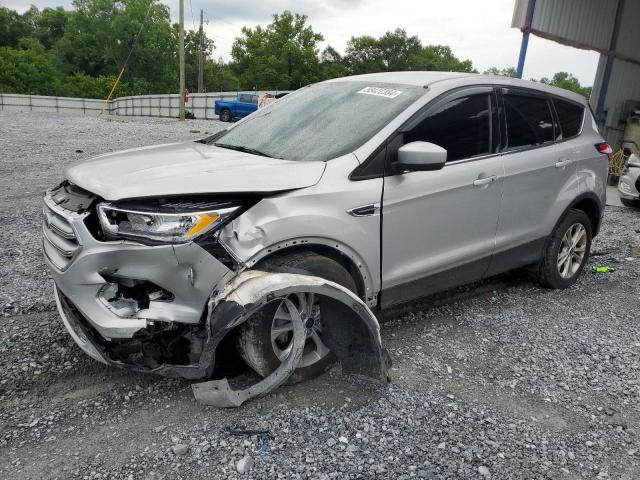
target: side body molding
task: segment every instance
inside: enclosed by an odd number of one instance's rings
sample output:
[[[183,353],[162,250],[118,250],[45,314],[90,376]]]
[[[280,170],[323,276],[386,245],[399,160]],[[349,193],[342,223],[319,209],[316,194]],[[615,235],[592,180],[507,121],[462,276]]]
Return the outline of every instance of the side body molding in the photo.
[[[269,302],[282,301],[290,294],[303,292],[316,294],[319,298],[323,324],[323,341],[338,358],[344,373],[363,376],[383,382],[389,382],[390,357],[382,347],[378,321],[367,305],[349,290],[333,282],[317,277],[285,273],[270,273],[254,270],[249,270],[240,274],[221,291],[210,300],[207,324],[214,344]],[[296,368],[301,356],[306,336],[305,327],[300,317],[294,314],[294,342],[291,354],[272,374],[253,385],[236,390],[231,389],[226,379],[203,382],[192,386],[195,398],[201,402],[221,407],[235,407],[252,398],[269,393],[286,381]],[[295,308],[284,300],[292,312]]]

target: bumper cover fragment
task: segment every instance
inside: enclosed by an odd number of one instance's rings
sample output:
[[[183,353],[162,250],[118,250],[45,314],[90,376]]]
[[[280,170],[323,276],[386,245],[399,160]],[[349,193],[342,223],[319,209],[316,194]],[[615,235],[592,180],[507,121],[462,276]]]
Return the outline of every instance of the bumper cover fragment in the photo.
[[[323,314],[323,340],[337,357],[344,373],[363,376],[383,382],[389,382],[390,357],[382,347],[378,321],[369,308],[351,291],[333,282],[317,277],[284,273],[269,273],[251,270],[240,274],[221,292],[211,300],[209,307],[210,314],[208,322],[212,336],[221,338],[271,301],[285,299],[285,304],[292,314],[294,330],[292,351],[285,361],[270,375],[252,386],[238,390],[233,390],[226,379],[201,383],[192,385],[194,396],[201,402],[220,407],[237,407],[249,399],[264,395],[274,390],[288,379],[297,367],[304,348],[306,333],[302,320],[291,302],[285,297],[295,293],[313,293],[318,296]]]

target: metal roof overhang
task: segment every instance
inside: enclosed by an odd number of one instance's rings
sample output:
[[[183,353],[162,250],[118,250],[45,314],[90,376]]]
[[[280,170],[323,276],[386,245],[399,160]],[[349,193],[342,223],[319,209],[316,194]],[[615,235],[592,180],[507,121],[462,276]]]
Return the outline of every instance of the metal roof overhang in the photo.
[[[635,0],[516,0],[512,20],[512,27],[528,33],[566,45],[582,49],[593,50],[607,56],[640,65],[640,2]]]

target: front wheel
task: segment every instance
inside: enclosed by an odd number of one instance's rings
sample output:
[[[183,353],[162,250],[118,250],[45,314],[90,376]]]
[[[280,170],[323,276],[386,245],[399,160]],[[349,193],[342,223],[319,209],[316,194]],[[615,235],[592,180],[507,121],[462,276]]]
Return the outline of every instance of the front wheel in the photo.
[[[253,315],[239,327],[236,345],[240,354],[249,367],[264,378],[272,373],[289,354],[292,348],[293,330],[292,318],[282,299],[275,299]],[[306,292],[299,292],[286,297],[294,304],[307,328],[307,339],[300,364],[289,379],[289,384],[315,377],[322,373],[335,361],[335,357],[323,342],[323,332],[322,313],[319,300],[316,295]],[[267,271],[306,274],[321,277],[339,284],[355,292],[356,288],[355,282],[347,270],[336,261],[311,252],[298,252],[266,262],[258,268]]]
[[[570,210],[561,222],[557,225],[552,234],[539,269],[539,281],[543,287],[558,289],[564,289],[574,284],[582,271],[589,257],[592,238],[592,227],[589,217],[581,210]]]

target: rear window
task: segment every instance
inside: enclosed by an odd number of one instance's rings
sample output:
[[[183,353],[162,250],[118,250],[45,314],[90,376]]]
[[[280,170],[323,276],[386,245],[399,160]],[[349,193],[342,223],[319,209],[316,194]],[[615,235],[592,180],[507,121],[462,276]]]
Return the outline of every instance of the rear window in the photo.
[[[507,123],[507,147],[510,148],[539,145],[554,140],[554,123],[547,99],[543,97],[515,94],[504,94],[503,96]]]
[[[578,135],[581,129],[584,115],[584,107],[574,103],[553,98],[554,105],[559,121],[562,133],[562,138],[569,138]]]

